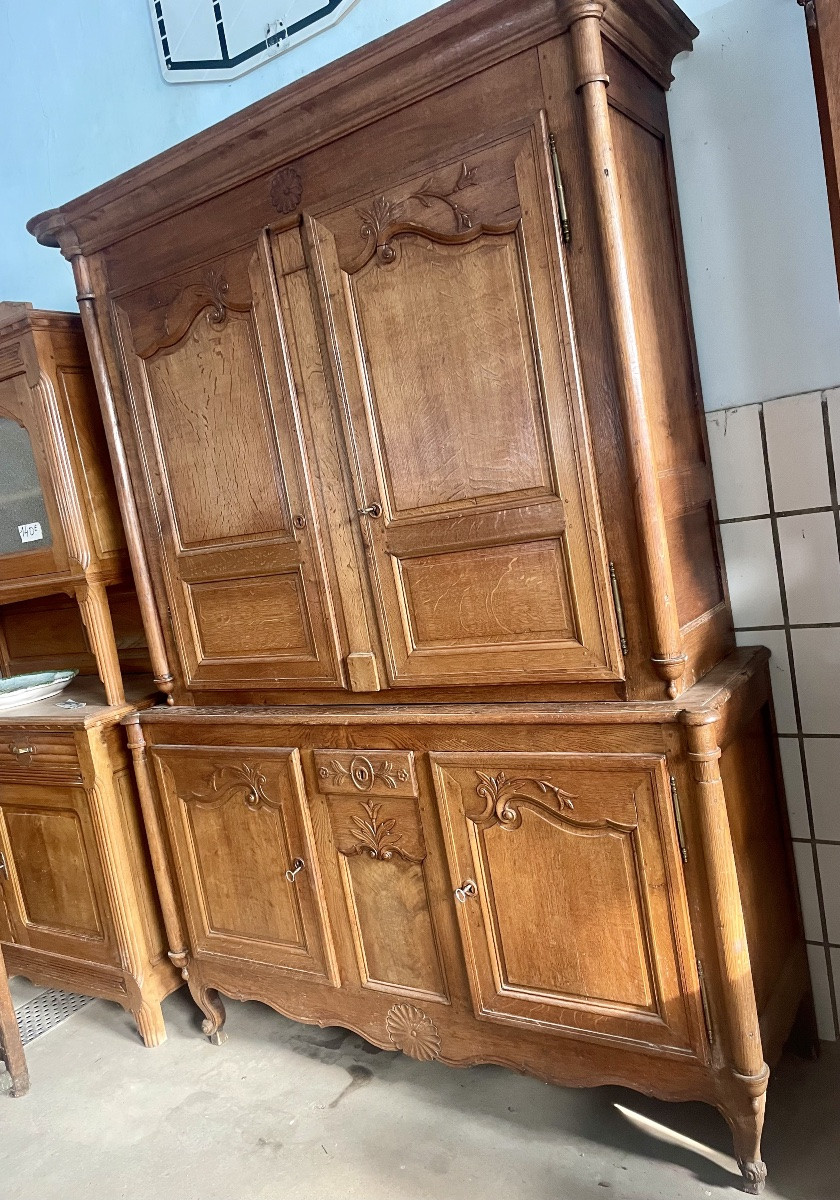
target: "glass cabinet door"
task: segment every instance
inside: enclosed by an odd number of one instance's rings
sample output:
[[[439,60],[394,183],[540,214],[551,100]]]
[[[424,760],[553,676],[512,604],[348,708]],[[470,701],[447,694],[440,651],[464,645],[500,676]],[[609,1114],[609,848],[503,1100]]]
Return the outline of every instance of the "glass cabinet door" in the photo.
[[[22,553],[49,548],[52,540],[46,505],[29,433],[25,427],[8,417],[0,416],[0,556]]]

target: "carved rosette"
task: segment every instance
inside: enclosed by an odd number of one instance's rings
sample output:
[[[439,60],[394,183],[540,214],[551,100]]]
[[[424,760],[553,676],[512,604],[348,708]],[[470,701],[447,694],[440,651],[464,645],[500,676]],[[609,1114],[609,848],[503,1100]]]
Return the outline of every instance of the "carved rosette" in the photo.
[[[433,1060],[439,1057],[441,1046],[441,1040],[437,1028],[429,1017],[419,1009],[409,1004],[399,1004],[390,1009],[386,1018],[386,1027],[389,1038],[395,1047],[411,1057],[421,1060]]]
[[[300,203],[302,195],[302,180],[300,175],[294,168],[285,167],[275,173],[271,180],[270,187],[270,197],[272,205],[280,214],[287,215],[295,211]]]
[[[397,789],[397,782],[406,782],[409,778],[409,772],[404,769],[395,772],[392,762],[384,761],[378,768],[364,755],[356,755],[348,766],[338,760],[331,760],[328,766],[322,766],[319,770],[319,777],[337,787],[349,782],[360,792],[369,792],[377,782],[384,783],[388,788]]]
[[[478,781],[476,792],[485,802],[485,809],[476,820],[483,822],[494,818],[502,825],[508,828],[516,828],[521,822],[521,814],[515,805],[516,801],[536,801],[540,796],[553,797],[559,810],[574,810],[573,796],[547,781],[524,777],[508,779],[503,770],[494,776],[476,770]]]

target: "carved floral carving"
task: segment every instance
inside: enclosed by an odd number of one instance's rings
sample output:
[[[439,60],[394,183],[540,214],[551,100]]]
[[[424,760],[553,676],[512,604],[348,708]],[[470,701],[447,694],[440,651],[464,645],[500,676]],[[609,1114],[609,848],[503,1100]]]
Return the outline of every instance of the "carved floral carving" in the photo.
[[[349,782],[358,790],[364,792],[370,791],[374,784],[379,782],[392,789],[397,789],[398,782],[406,782],[409,778],[409,772],[404,768],[395,772],[392,762],[384,761],[377,767],[365,756],[357,755],[347,764],[335,759],[330,761],[329,766],[320,766],[319,777],[340,788],[344,783]]]
[[[396,251],[390,239],[398,232],[412,230],[423,231],[423,226],[419,222],[406,220],[406,211],[415,203],[429,210],[437,204],[448,208],[454,220],[456,237],[468,234],[474,229],[474,219],[457,198],[463,190],[474,184],[476,168],[471,168],[464,162],[457,178],[450,188],[438,183],[431,177],[418,189],[399,201],[393,201],[384,196],[377,197],[369,208],[356,210],[362,221],[360,229],[361,236],[368,245],[365,262],[376,252],[381,262],[388,263],[395,261]]]
[[[212,805],[219,804],[233,796],[240,794],[248,810],[257,811],[265,805],[277,807],[277,803],[271,800],[266,793],[266,777],[258,767],[245,763],[241,766],[227,765],[215,768],[207,789],[203,791],[195,791],[190,794],[191,799],[202,805]]]
[[[432,1060],[438,1058],[441,1047],[441,1040],[437,1028],[429,1017],[419,1009],[409,1004],[399,1004],[391,1008],[386,1017],[386,1028],[390,1039],[396,1048],[418,1060]]]
[[[508,779],[503,770],[494,776],[476,770],[478,781],[476,792],[486,803],[485,811],[476,819],[481,822],[495,818],[499,823],[508,827],[515,827],[521,822],[521,814],[513,805],[513,801],[534,801],[543,796],[553,796],[559,809],[574,810],[573,796],[547,781],[524,777]]]
[[[395,832],[396,818],[380,818],[382,805],[369,800],[362,803],[363,816],[353,815],[350,824],[350,830],[358,839],[350,848],[339,850],[344,856],[365,855],[381,861],[389,861],[396,855],[409,863],[423,861],[401,847],[402,835]]]
[[[280,213],[286,215],[292,213],[299,206],[302,195],[302,180],[300,174],[294,168],[286,167],[276,172],[272,178],[270,185],[270,197],[273,207]]]

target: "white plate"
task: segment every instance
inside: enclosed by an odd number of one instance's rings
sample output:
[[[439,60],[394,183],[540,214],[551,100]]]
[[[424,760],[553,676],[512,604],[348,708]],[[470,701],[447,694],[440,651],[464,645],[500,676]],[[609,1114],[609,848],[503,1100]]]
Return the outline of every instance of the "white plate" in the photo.
[[[75,669],[15,676],[9,679],[0,679],[0,712],[4,712],[50,698],[62,692],[78,673]]]

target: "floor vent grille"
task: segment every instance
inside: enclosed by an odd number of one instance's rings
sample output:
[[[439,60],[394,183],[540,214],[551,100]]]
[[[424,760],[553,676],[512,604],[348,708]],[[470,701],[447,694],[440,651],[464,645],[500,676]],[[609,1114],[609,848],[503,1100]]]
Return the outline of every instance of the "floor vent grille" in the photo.
[[[16,1018],[21,1033],[22,1043],[26,1045],[58,1025],[92,1001],[92,997],[83,996],[56,989],[48,989],[31,1000],[16,1008]]]

